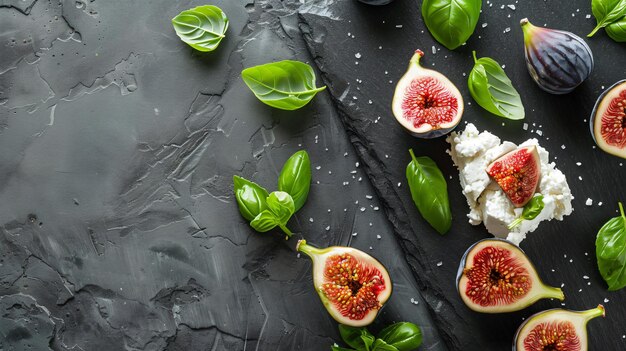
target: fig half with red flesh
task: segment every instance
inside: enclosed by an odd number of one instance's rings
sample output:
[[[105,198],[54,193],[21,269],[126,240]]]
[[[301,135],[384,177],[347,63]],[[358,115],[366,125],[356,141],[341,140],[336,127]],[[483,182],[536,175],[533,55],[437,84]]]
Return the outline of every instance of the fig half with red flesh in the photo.
[[[605,317],[605,309],[601,304],[597,307],[586,311],[578,312],[561,309],[553,309],[538,313],[530,317],[521,325],[516,334],[513,346],[513,351],[543,351],[547,350],[558,351],[588,351],[588,339],[586,327],[587,323],[592,319],[600,316]]]
[[[610,154],[626,159],[626,80],[621,80],[602,93],[596,103],[590,119],[592,136],[599,148]]]
[[[297,245],[297,250],[309,256],[313,262],[313,282],[316,290],[328,312],[339,323],[355,327],[367,326],[373,322],[379,311],[390,297],[392,290],[392,283],[385,267],[373,257],[360,250],[349,247],[335,246],[322,249],[308,245],[305,240],[300,240]]]
[[[395,91],[392,104],[392,111],[397,121],[414,136],[422,138],[435,138],[446,134],[453,130],[461,120],[464,106],[462,96],[454,84],[442,74],[434,70],[423,68],[420,64],[420,59],[424,54],[421,50],[417,50],[410,61],[408,69],[398,82]]]
[[[464,255],[461,261],[457,277],[457,289],[464,303],[472,310],[484,313],[502,313],[520,310],[543,298],[555,298],[561,300],[565,299],[561,289],[545,285],[541,280],[535,268],[529,259],[519,247],[505,240],[493,238],[480,241],[469,248]]]
[[[534,195],[540,179],[540,174],[541,168],[539,155],[535,146],[529,146],[514,150],[502,156],[490,164],[486,170],[487,174],[499,185],[515,207],[523,207]]]

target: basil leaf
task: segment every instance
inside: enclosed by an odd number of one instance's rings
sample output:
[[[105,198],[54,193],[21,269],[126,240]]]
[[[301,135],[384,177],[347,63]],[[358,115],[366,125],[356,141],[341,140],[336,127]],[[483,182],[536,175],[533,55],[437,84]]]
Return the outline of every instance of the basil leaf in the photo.
[[[313,69],[307,64],[298,61],[286,60],[284,61],[269,63],[244,69],[242,72],[242,78],[246,84],[259,100],[268,105],[277,108],[285,110],[295,110],[300,108],[307,104],[318,92],[324,90],[325,86],[318,88],[315,85],[315,75]]]
[[[626,216],[621,202],[619,206],[621,216],[616,217],[611,219],[599,230],[596,241],[596,254],[598,267],[601,274],[608,285],[608,290],[613,291],[618,290],[626,286]]]
[[[443,175],[433,160],[426,156],[416,158],[412,150],[409,150],[412,160],[408,165],[406,169],[406,175],[412,196],[412,198],[419,211],[426,221],[441,234],[445,234],[451,228],[451,215],[448,197],[447,184]]]
[[[234,176],[233,179],[235,196],[242,216],[249,221],[253,220],[257,215],[268,208],[267,206],[266,199],[269,195],[267,190],[255,183],[238,176]]]
[[[415,324],[408,322],[398,322],[387,327],[382,330],[377,337],[383,340],[388,344],[394,347],[399,351],[411,351],[417,349],[422,343],[422,334],[420,328]]]
[[[397,351],[399,350],[395,347],[386,343],[384,340],[380,339],[376,339],[373,345],[371,350],[374,351]]]
[[[541,212],[544,208],[543,195],[539,195],[535,196],[524,206],[521,216],[517,218],[508,225],[508,229],[510,230],[516,227],[520,224],[525,220],[532,220],[536,218]]]
[[[479,18],[482,2],[482,0],[424,0],[422,4],[422,15],[427,28],[436,40],[451,50],[455,49],[467,41],[474,31]]]
[[[519,94],[502,68],[496,61],[488,57],[476,58],[476,52],[473,50],[473,55],[475,64],[469,75],[468,84],[470,92],[475,101],[482,107],[493,114],[510,119],[515,120],[523,119],[525,115],[524,108]]]
[[[593,14],[596,19],[597,23],[596,27],[592,31],[588,36],[589,37],[593,36],[599,29],[605,27],[610,24],[618,20],[626,14],[626,0],[592,0],[591,5]]]
[[[375,338],[366,328],[362,327],[358,328],[340,324],[339,329],[340,334],[345,343],[354,348],[358,350],[365,350],[369,351],[371,347],[374,342]]]
[[[288,193],[281,191],[275,191],[270,194],[267,198],[267,204],[269,208],[274,214],[280,224],[286,224],[295,211],[293,199],[291,197]]]
[[[606,32],[610,38],[617,42],[626,42],[626,15],[619,20],[607,26],[605,29]]]
[[[285,163],[279,176],[278,183],[278,190],[286,192],[292,197],[295,207],[295,211],[298,211],[304,204],[307,198],[309,192],[311,180],[311,167],[309,157],[307,151],[301,150],[292,155]]]
[[[259,232],[266,232],[274,228],[280,224],[274,213],[269,210],[265,210],[260,213],[250,222],[250,226],[254,229]]]
[[[207,52],[215,50],[224,37],[229,25],[229,20],[222,10],[218,7],[211,5],[204,5],[183,11],[171,20],[175,30],[180,39],[198,51]]]

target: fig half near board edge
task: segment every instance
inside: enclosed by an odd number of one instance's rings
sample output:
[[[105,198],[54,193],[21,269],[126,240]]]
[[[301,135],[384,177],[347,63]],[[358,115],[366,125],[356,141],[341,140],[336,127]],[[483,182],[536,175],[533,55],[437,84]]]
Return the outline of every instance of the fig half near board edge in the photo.
[[[483,313],[501,313],[517,311],[526,308],[541,299],[547,298],[564,299],[562,289],[545,285],[540,278],[534,266],[526,254],[519,247],[508,241],[496,238],[482,240],[469,247],[461,260],[457,276],[457,288],[462,301],[472,310]]]
[[[626,79],[617,82],[602,93],[597,100],[592,112],[590,119],[590,127],[592,136],[595,142],[600,149],[610,154],[626,159]]]

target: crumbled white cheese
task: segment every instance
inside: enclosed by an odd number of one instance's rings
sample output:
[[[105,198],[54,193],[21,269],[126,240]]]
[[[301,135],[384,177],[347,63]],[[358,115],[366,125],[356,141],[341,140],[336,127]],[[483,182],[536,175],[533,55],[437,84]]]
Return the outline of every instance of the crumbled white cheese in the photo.
[[[518,244],[525,238],[527,233],[536,230],[540,222],[553,219],[562,220],[564,216],[571,214],[573,210],[571,203],[573,198],[564,174],[556,168],[554,163],[549,163],[549,154],[543,147],[539,146],[537,139],[530,139],[519,145],[521,147],[533,145],[537,146],[541,167],[541,177],[538,187],[537,192],[543,195],[544,208],[535,219],[524,221],[511,231],[506,226],[521,215],[523,208],[515,208],[497,183],[492,180],[485,171],[488,165],[499,157],[510,151],[515,150],[518,146],[508,141],[503,142],[496,136],[486,131],[480,133],[474,125],[470,123],[463,132],[453,132],[446,140],[452,145],[448,152],[459,170],[461,187],[470,207],[469,221],[473,226],[483,223],[489,232],[495,236],[504,238]]]

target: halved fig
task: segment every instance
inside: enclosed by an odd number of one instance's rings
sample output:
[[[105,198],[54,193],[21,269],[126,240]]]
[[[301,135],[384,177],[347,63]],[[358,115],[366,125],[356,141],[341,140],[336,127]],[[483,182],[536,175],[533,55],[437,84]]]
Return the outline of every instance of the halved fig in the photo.
[[[586,311],[578,312],[561,309],[553,309],[538,313],[530,317],[521,325],[516,334],[513,346],[513,351],[543,351],[547,350],[562,351],[588,351],[588,339],[586,327],[587,323],[592,319],[600,316],[605,317],[605,309],[601,304],[597,307]]]
[[[392,284],[387,270],[381,263],[371,256],[357,249],[347,247],[335,246],[321,249],[308,245],[305,240],[300,240],[297,245],[296,250],[307,254],[313,260],[313,280],[315,288],[329,314],[339,323],[355,327],[370,325],[390,296],[392,291]]]
[[[397,121],[414,136],[422,138],[435,138],[446,134],[453,130],[461,120],[464,106],[462,96],[454,84],[442,74],[434,70],[423,68],[420,64],[420,58],[425,54],[420,50],[416,50],[410,61],[408,69],[397,84],[392,103],[392,111]]]
[[[470,247],[466,252],[461,260],[457,277],[457,289],[464,303],[472,310],[484,313],[500,313],[516,311],[527,307],[541,299],[548,298],[564,299],[562,289],[545,285],[541,280],[535,268],[529,259],[519,247],[505,240],[495,238],[480,241]]]
[[[524,35],[525,56],[528,70],[531,76],[542,89],[553,94],[565,94],[570,92],[587,79],[593,70],[594,62],[591,50],[584,40],[571,32],[533,26],[525,17],[520,22]]]
[[[626,158],[626,80],[621,80],[602,93],[596,103],[590,119],[590,123],[592,136],[599,148],[608,153],[622,158]]]
[[[502,156],[491,163],[486,169],[487,174],[499,185],[515,207],[523,207],[534,196],[540,177],[541,168],[539,155],[535,145],[516,149]]]

